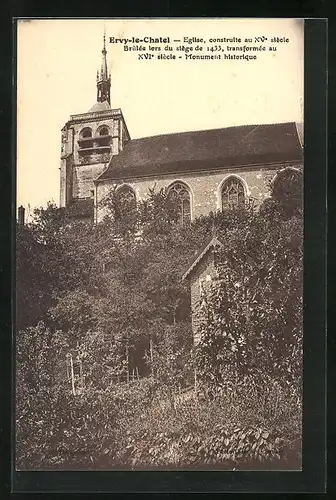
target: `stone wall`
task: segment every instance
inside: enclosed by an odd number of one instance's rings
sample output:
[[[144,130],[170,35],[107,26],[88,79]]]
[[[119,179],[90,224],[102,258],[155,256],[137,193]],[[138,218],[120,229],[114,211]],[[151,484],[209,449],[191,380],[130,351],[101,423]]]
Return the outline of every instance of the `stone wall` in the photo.
[[[109,133],[112,137],[112,143],[111,154],[118,154],[119,150],[118,146],[120,137],[119,119],[106,118],[104,119],[88,121],[81,123],[76,123],[72,125],[74,132],[74,160],[76,164],[80,163],[82,156],[79,152],[80,148],[78,142],[80,138],[81,131],[85,128],[91,128],[93,138],[98,135],[100,127],[106,126],[109,130]],[[110,160],[108,158],[107,162]]]
[[[73,179],[73,159],[71,154],[70,156],[61,158],[60,177],[60,206],[63,207],[67,206],[71,202],[73,195],[72,197]]]
[[[137,200],[145,199],[148,194],[149,190],[155,186],[158,191],[161,188],[167,187],[175,181],[183,181],[187,186],[191,194],[191,215],[192,219],[216,210],[221,209],[221,188],[224,181],[231,176],[236,176],[241,180],[244,186],[246,199],[253,198],[257,207],[269,196],[270,190],[270,182],[281,168],[285,168],[285,165],[274,164],[274,165],[247,167],[243,167],[232,169],[225,169],[205,172],[189,173],[178,175],[171,174],[155,178],[156,177],[134,178],[129,180],[119,181],[107,180],[97,183],[97,208],[96,218],[97,222],[103,218],[104,214],[104,210],[100,208],[100,203],[111,189],[113,185],[119,185],[124,183],[132,187],[136,194]]]
[[[192,328],[194,336],[194,342],[198,344],[199,338],[197,334],[197,330],[199,326],[201,318],[200,303],[201,296],[200,285],[200,281],[203,280],[204,287],[205,293],[212,282],[211,281],[214,276],[215,271],[214,260],[214,255],[213,251],[209,251],[197,265],[191,274],[189,279],[190,283],[191,299],[192,323]]]
[[[111,110],[103,113],[90,113],[79,115],[73,115],[70,121],[62,128],[62,137],[60,185],[60,206],[67,206],[73,198],[84,198],[92,196],[92,192],[94,189],[94,180],[101,174],[108,164],[112,155],[118,154],[123,148],[125,144],[129,139],[129,135],[120,110]],[[78,141],[84,128],[90,128],[92,132],[92,139],[99,135],[99,129],[104,126],[108,128],[111,139],[110,147],[104,151],[95,150],[91,153],[79,152],[82,150]]]
[[[82,165],[78,166],[74,165],[73,168],[73,173],[72,194],[74,198],[84,198],[88,197],[93,196],[94,186],[94,181],[103,171],[106,167],[106,164],[98,163],[94,164]]]

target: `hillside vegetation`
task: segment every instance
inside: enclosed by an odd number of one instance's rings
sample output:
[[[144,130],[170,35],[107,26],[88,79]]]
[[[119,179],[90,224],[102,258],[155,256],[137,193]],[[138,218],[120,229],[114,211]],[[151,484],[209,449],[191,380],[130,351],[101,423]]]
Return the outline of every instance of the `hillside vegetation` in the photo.
[[[110,215],[98,225],[72,221],[64,210],[52,205],[36,211],[33,223],[17,227],[16,416],[16,465],[18,469],[97,468],[205,468],[300,468],[302,364],[302,282],[303,278],[302,217],[301,197],[285,185],[282,191],[278,188],[257,212],[250,206],[198,218],[186,227],[181,226],[175,201],[164,191],[150,191],[148,200],[139,203],[137,207],[118,204],[113,191],[106,202]],[[215,232],[225,246],[218,256],[218,285],[209,295],[200,329],[200,343],[194,348],[192,339],[189,284],[180,279],[196,254],[210,239]]]

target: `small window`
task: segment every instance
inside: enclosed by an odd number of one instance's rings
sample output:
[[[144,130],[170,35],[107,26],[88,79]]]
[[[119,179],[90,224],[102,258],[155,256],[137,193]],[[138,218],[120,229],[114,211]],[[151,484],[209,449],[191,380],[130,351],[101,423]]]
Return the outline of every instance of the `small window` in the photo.
[[[170,186],[168,192],[176,195],[179,204],[180,214],[180,220],[183,226],[189,223],[191,219],[191,207],[190,194],[187,188],[182,182],[176,182]]]
[[[121,210],[126,210],[126,212],[131,209],[134,209],[136,206],[136,197],[135,193],[132,188],[126,185],[124,185],[119,188],[116,193],[117,198],[120,205]]]
[[[223,183],[221,194],[222,196],[222,210],[232,207],[243,206],[245,202],[245,194],[243,185],[241,181],[235,177],[231,177]]]
[[[88,128],[84,128],[81,132],[82,139],[83,138],[88,138],[92,137],[92,131],[91,129],[87,127]]]
[[[99,136],[105,136],[109,135],[109,131],[108,127],[102,127],[99,131]]]
[[[205,307],[207,302],[205,283],[205,282],[204,278],[200,278],[199,281],[199,303],[200,307]]]

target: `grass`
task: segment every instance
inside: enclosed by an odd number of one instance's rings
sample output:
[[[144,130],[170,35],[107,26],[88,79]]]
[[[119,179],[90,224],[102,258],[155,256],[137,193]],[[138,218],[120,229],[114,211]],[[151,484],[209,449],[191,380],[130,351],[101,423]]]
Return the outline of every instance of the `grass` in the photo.
[[[46,425],[51,425],[39,440],[33,430],[26,432],[24,442],[19,443],[22,453],[18,458],[19,470],[40,469],[58,470],[63,469],[127,469],[131,468],[194,469],[297,470],[301,469],[301,404],[297,397],[285,390],[278,384],[269,382],[257,390],[255,386],[244,385],[233,391],[220,391],[212,398],[196,398],[191,390],[187,397],[170,399],[157,392],[154,398],[148,392],[148,380],[140,380],[128,385],[109,388],[105,393],[101,393],[98,401],[92,393],[90,401],[95,401],[94,413],[84,397],[78,404],[77,418],[67,420],[66,432],[52,427],[53,423],[45,414]],[[68,412],[74,401],[68,398],[61,411]],[[111,427],[111,409],[116,419]],[[36,421],[41,417],[36,414]]]

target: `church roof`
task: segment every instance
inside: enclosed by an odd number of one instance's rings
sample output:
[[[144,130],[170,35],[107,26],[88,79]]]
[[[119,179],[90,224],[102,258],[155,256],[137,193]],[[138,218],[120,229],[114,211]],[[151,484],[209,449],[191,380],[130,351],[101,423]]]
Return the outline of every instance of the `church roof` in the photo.
[[[213,250],[217,248],[223,248],[224,245],[221,242],[217,237],[218,236],[214,236],[210,242],[203,248],[200,251],[193,260],[191,264],[187,270],[184,274],[181,280],[185,280],[195,268],[197,265],[210,250]]]
[[[296,123],[297,130],[301,146],[302,148],[304,145],[304,126],[303,122],[299,123]]]
[[[118,155],[113,156],[107,169],[99,176],[98,181],[106,179],[119,179],[193,171],[207,170],[226,167],[238,167],[244,165],[257,165],[271,163],[293,161],[302,161],[302,151],[295,122],[275,124],[238,126],[227,128],[168,134],[130,140]]]
[[[111,110],[111,107],[107,100],[102,102],[96,102],[92,108],[90,108],[88,112],[98,112],[102,111]]]

